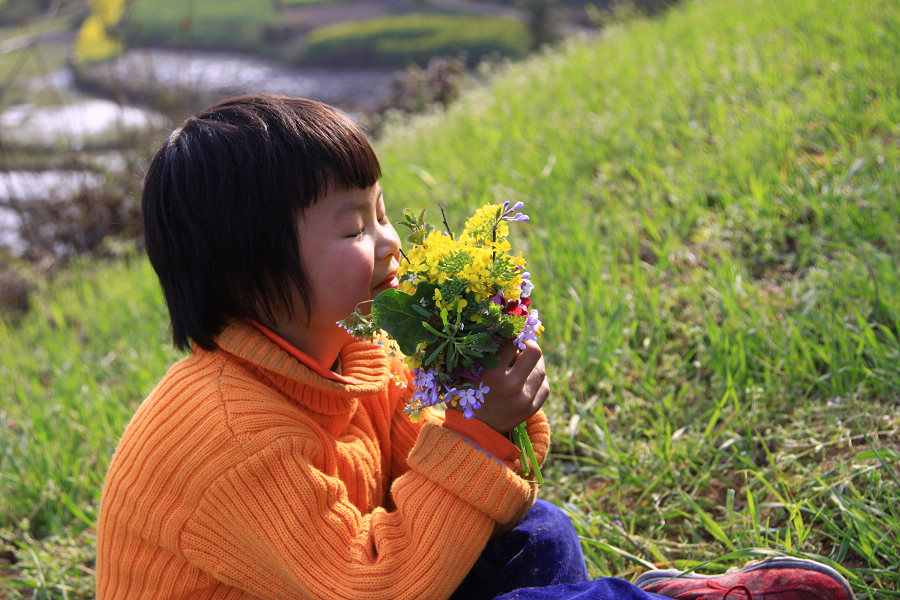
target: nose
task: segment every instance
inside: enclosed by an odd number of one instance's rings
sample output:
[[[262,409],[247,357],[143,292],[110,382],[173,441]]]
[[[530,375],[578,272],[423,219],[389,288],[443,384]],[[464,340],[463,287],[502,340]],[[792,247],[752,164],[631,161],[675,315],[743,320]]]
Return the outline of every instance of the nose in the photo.
[[[379,237],[376,249],[378,257],[383,259],[393,257],[399,257],[400,243],[399,236],[392,224],[389,222],[379,228]]]

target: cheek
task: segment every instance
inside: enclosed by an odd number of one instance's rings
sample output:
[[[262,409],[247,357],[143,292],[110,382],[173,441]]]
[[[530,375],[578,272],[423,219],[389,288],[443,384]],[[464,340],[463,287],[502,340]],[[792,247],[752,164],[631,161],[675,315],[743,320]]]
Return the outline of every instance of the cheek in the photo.
[[[368,294],[371,288],[372,268],[372,262],[364,247],[360,246],[343,246],[328,253],[328,259],[321,262],[318,270],[327,289],[333,290],[332,295],[336,301],[344,300],[349,301],[362,301],[357,297],[361,294]],[[341,298],[338,294],[351,297]]]

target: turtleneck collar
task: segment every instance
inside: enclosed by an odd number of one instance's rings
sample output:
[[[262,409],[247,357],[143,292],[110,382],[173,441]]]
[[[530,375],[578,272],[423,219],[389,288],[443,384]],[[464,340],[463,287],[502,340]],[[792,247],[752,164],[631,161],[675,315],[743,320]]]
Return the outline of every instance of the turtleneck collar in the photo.
[[[297,402],[318,413],[325,415],[336,415],[347,414],[355,409],[357,398],[381,393],[387,387],[391,374],[388,360],[383,348],[372,343],[351,339],[340,351],[341,374],[336,373],[315,363],[310,357],[292,346],[273,332],[260,324],[246,320],[237,319],[230,322],[215,340],[220,349],[252,365],[264,373],[271,383]]]

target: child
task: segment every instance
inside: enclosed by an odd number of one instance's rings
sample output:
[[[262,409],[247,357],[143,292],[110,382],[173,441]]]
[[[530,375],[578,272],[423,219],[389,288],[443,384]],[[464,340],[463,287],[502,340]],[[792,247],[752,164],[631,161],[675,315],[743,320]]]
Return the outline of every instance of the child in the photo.
[[[241,97],[218,103],[186,121],[159,150],[146,173],[143,202],[147,252],[160,280],[171,317],[174,343],[191,354],[173,366],[137,411],[119,443],[104,485],[98,525],[97,598],[421,599],[518,597],[537,598],[656,598],[623,580],[589,581],[576,532],[560,510],[535,498],[536,486],[520,477],[516,447],[503,435],[524,420],[540,461],[546,456],[551,432],[540,408],[550,393],[541,350],[531,341],[522,352],[510,345],[502,351],[500,366],[482,375],[491,392],[473,420],[449,409],[444,420],[413,424],[402,411],[413,381],[407,369],[378,346],[351,338],[336,324],[359,304],[398,284],[399,239],[387,215],[376,155],[358,127],[328,106],[308,100],[266,95]],[[746,569],[727,578],[669,578],[671,573],[650,573],[644,584],[660,591],[672,583],[712,589],[720,583],[757,594],[773,591],[774,575],[834,587],[835,595],[785,595],[778,598],[849,598],[842,579],[826,568],[800,561]]]

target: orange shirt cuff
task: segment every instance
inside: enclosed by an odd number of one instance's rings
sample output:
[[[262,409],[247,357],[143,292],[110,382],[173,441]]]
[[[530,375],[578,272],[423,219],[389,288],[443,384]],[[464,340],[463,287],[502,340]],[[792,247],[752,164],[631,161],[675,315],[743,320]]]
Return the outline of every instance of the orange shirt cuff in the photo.
[[[443,427],[465,438],[473,444],[499,460],[509,468],[513,470],[515,461],[519,458],[520,454],[519,448],[504,436],[483,422],[475,418],[466,419],[461,412],[450,409],[446,409]]]

